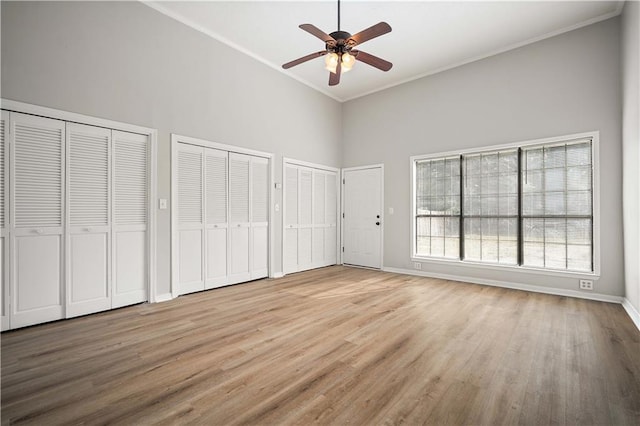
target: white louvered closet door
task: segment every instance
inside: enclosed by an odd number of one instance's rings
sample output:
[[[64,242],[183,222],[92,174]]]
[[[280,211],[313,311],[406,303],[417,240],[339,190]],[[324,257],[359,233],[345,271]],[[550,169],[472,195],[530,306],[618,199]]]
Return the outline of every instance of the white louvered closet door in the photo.
[[[284,274],[298,272],[298,168],[292,165],[286,164],[284,174],[284,227],[283,231],[284,233],[283,242],[284,246],[283,255],[283,270]]]
[[[229,248],[230,264],[229,283],[236,283],[251,280],[249,259],[250,243],[249,238],[250,222],[249,214],[250,196],[249,176],[250,170],[250,156],[236,153],[229,153],[229,160]]]
[[[313,268],[312,259],[313,211],[313,190],[312,169],[304,167],[299,169],[299,191],[298,196],[299,202],[298,219],[299,217],[298,234],[298,266],[299,270],[307,270]]]
[[[110,166],[111,130],[103,128],[72,123],[67,123],[66,132],[67,168],[67,192],[66,273],[66,318],[111,309],[110,250]]]
[[[313,223],[312,246],[312,264],[314,268],[321,267],[326,265],[325,258],[325,237],[326,215],[326,173],[320,170],[314,169],[312,173],[313,183]]]
[[[10,114],[11,167],[11,196],[10,211],[12,227],[11,246],[10,250],[13,254],[11,273],[11,296],[10,321],[13,328],[64,318],[63,285],[63,236],[64,212],[65,122],[15,113]]]
[[[227,198],[228,158],[228,152],[214,149],[204,148],[205,166],[205,214],[206,222],[205,267],[206,273],[205,288],[209,289],[228,284],[228,258],[227,254],[228,242],[228,202]]]
[[[10,252],[7,250],[8,240],[8,227],[9,229],[7,209],[9,173],[9,146],[8,142],[9,114],[7,111],[2,111],[0,121],[0,297],[1,331],[9,329],[8,300],[8,285],[9,280],[7,267],[9,263],[7,255]]]
[[[269,178],[268,174],[269,166],[269,159],[255,156],[251,158],[251,171],[250,176],[251,180],[250,209],[250,245],[251,279],[256,279],[263,278],[268,276],[268,255],[269,235],[268,228],[269,206]]]
[[[186,144],[178,144],[177,153],[178,172],[177,193],[173,195],[177,197],[178,245],[177,249],[179,290],[180,295],[204,290],[204,241],[203,172],[204,148]]]
[[[325,223],[326,225],[324,229],[325,233],[324,243],[325,255],[324,254],[325,265],[335,265],[337,261],[338,229],[337,225],[338,219],[338,181],[337,172],[330,171],[326,175],[326,197],[325,206],[326,210],[325,217]]]
[[[112,308],[148,301],[148,266],[149,258],[148,235],[149,205],[150,145],[149,136],[113,130],[112,135],[112,287]]]

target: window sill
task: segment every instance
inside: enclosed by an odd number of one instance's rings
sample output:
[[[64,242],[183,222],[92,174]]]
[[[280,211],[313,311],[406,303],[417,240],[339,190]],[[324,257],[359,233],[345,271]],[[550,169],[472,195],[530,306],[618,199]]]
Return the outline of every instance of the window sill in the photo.
[[[597,267],[595,272],[584,272],[568,271],[544,269],[531,267],[504,265],[467,261],[463,261],[456,259],[437,258],[427,257],[420,257],[415,255],[410,258],[412,262],[441,264],[440,265],[460,266],[464,268],[473,268],[499,271],[504,272],[511,272],[550,276],[566,278],[582,278],[596,280],[600,278],[600,274]]]

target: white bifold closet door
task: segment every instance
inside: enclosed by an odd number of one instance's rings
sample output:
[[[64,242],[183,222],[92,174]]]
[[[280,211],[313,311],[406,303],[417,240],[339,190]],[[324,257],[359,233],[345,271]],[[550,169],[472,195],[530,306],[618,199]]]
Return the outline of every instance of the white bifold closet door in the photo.
[[[243,282],[268,276],[268,250],[269,166],[268,159],[182,143],[178,143],[176,152],[177,158],[177,188],[176,195],[177,231],[176,252],[179,293],[185,294],[235,283]]]
[[[111,309],[110,249],[110,171],[111,129],[68,123],[66,130],[67,168],[67,192],[66,275],[66,318]]]
[[[144,135],[113,130],[112,135],[112,201],[112,308],[148,301],[149,278],[148,273],[149,251],[149,186],[150,166],[149,157],[150,143],[148,135]]]
[[[228,204],[227,200],[228,172],[228,152],[214,149],[204,148],[205,166],[205,201],[204,205],[206,222],[205,249],[205,290],[228,284],[228,263],[229,259],[227,255],[228,237],[228,223],[227,216]]]
[[[63,283],[63,250],[65,151],[65,122],[22,114],[12,113],[10,117],[11,165],[10,175],[11,193],[10,211],[13,230],[9,249],[12,253],[10,320],[13,328],[64,318]]]
[[[203,234],[204,228],[203,178],[204,148],[186,144],[179,144],[177,155],[178,172],[177,177],[177,218],[178,228],[177,249],[179,292],[183,294],[204,290],[204,238]]]
[[[6,257],[8,252],[7,248],[8,236],[8,223],[6,211],[9,178],[8,173],[9,169],[8,164],[9,158],[8,139],[9,115],[7,111],[2,111],[0,119],[0,300],[1,330],[7,330],[9,326],[8,301],[8,288],[7,284],[9,281],[7,274],[7,262]]]
[[[337,172],[292,164],[285,164],[284,179],[285,184],[284,231],[284,246],[283,267],[284,273],[291,273],[335,264],[337,260]]]
[[[250,167],[251,157],[243,154],[229,153],[229,218],[230,222],[229,237],[229,244],[230,264],[229,279],[231,284],[251,280],[249,257],[250,241],[250,214],[249,210],[250,200]]]
[[[230,271],[229,279],[230,283],[236,283],[261,278],[268,276],[268,211],[269,205],[268,190],[269,186],[268,165],[268,159],[249,155],[234,153],[229,153],[229,216],[230,220],[229,235]]]
[[[284,206],[284,233],[283,242],[284,246],[283,261],[283,272],[286,274],[298,271],[298,185],[298,167],[286,164],[285,168],[284,185],[284,195],[285,199]]]
[[[251,279],[263,278],[268,276],[268,257],[269,230],[268,226],[269,208],[269,192],[268,159],[259,157],[251,157],[251,163],[250,178],[251,182],[250,207],[250,248]]]

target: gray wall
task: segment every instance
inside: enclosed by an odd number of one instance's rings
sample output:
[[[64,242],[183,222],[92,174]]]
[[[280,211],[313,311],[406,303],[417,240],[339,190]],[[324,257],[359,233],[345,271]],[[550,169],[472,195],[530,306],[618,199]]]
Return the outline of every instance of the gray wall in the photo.
[[[622,57],[623,119],[622,127],[623,151],[623,190],[625,266],[625,279],[626,297],[635,308],[640,312],[640,139],[639,109],[640,99],[640,34],[639,30],[640,14],[640,3],[627,1],[624,7],[622,19]]]
[[[158,129],[158,198],[170,198],[170,132],[276,154],[275,171],[277,182],[281,182],[282,156],[338,167],[341,162],[340,140],[341,104],[224,45],[137,2],[98,3],[94,2],[45,3],[25,2],[17,3],[2,1],[1,97],[5,98]],[[157,291],[160,295],[170,291],[170,216],[168,210],[158,210]],[[278,212],[275,218],[274,271],[281,271],[281,218]],[[276,202],[281,203],[282,191],[276,191]]]
[[[410,156],[515,142],[596,130],[600,131],[602,263],[601,279],[596,282],[594,292],[618,296],[624,295],[622,218],[620,48],[619,19],[615,18],[555,37],[348,102],[344,105],[343,130],[343,167],[380,163],[385,165],[385,202],[384,267],[414,269],[410,260]],[[422,268],[430,272],[573,290],[578,290],[578,280],[521,273],[425,263]],[[395,215],[388,215],[389,206],[395,209]]]

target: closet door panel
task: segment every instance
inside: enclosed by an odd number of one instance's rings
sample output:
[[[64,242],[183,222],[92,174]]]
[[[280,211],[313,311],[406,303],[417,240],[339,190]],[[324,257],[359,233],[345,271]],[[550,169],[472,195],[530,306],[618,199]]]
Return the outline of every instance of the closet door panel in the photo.
[[[205,268],[206,272],[205,289],[222,286],[228,283],[228,258],[227,254],[228,242],[228,222],[227,218],[228,202],[227,198],[228,176],[228,152],[209,148],[204,148],[205,160],[205,190],[206,242],[205,246],[206,260]]]
[[[337,172],[330,172],[326,174],[326,199],[325,206],[326,210],[325,217],[325,242],[324,246],[325,250],[325,265],[335,265],[337,262],[337,252],[338,230],[337,222],[338,214],[338,191],[337,187],[338,181]]]
[[[213,229],[207,229],[207,240],[206,244],[207,256],[207,266],[206,264],[207,273],[206,288],[213,288],[227,283],[227,265],[228,261],[227,254],[227,228],[215,228]]]
[[[251,233],[250,237],[251,247],[250,257],[251,261],[251,279],[256,279],[268,276],[268,242],[269,190],[268,159],[259,157],[251,157],[251,190],[250,199]]]
[[[146,282],[148,273],[147,263],[147,242],[146,233],[141,231],[122,231],[115,234],[115,257],[114,261],[117,265],[115,271],[114,282],[117,282],[118,288],[119,306],[124,306],[140,302],[141,284]]]
[[[263,278],[268,276],[268,226],[252,227],[252,249],[251,256],[252,262],[251,279],[256,279]]]
[[[12,320],[12,327],[19,327],[62,318],[61,277],[62,279],[61,262],[62,244],[61,235],[22,236],[16,239],[16,244],[14,256],[15,279],[17,283],[14,295],[14,316]]]
[[[236,283],[251,280],[249,255],[250,251],[250,216],[249,212],[250,198],[250,156],[241,154],[229,153],[229,212],[230,216],[229,241],[230,270],[229,279],[230,283]]]
[[[7,203],[8,198],[9,166],[9,148],[8,143],[9,113],[6,111],[1,111],[0,122],[0,300],[1,330],[7,330],[10,326],[9,322],[8,303],[9,298],[8,285],[8,272],[7,267],[9,263],[5,257],[10,252],[7,250],[8,240],[8,231],[9,227]]]
[[[297,272],[298,270],[298,229],[284,229],[284,245],[283,271],[285,274]]]
[[[71,259],[68,277],[70,289],[67,308],[67,317],[103,310],[110,309],[110,289],[108,283],[108,270],[107,266],[108,256],[108,233],[92,233],[88,234],[72,234],[69,239],[70,245],[69,253]],[[105,299],[109,304],[99,303],[99,307],[94,308],[85,312],[78,310],[70,311],[75,305],[93,301],[102,302]]]
[[[299,191],[298,195],[299,203],[298,216],[299,220],[298,245],[298,270],[305,270],[313,268],[312,260],[313,214],[313,197],[312,170],[308,168],[300,168],[299,179]]]
[[[14,254],[11,272],[11,291],[12,297],[10,321],[13,328],[59,319],[64,317],[63,281],[62,277],[64,206],[65,122],[15,113],[11,113],[10,118],[12,148],[11,157],[11,221],[14,225],[10,251]]]
[[[185,144],[180,144],[177,151],[178,163],[178,178],[177,201],[178,210],[177,214],[178,226],[178,276],[179,293],[184,294],[204,290],[204,272],[203,268],[204,244],[203,168],[204,152],[203,148]]]
[[[181,230],[179,236],[179,263],[180,267],[179,271],[180,293],[183,294],[204,290],[202,270],[202,247],[203,243],[202,238],[202,230],[197,229],[193,230]]]
[[[67,267],[66,282],[66,318],[111,309],[110,263],[110,214],[109,210],[110,174],[109,153],[111,142],[111,130],[98,127],[67,123],[66,135],[67,159],[67,235],[66,263]]]
[[[112,131],[112,248],[112,308],[148,301],[148,263],[149,259],[148,232],[149,181],[150,169],[149,159],[150,145],[149,138],[144,135],[118,131]]]
[[[324,232],[326,212],[325,203],[326,205],[326,185],[325,174],[323,171],[313,170],[313,224],[312,247],[312,259],[313,267],[320,267],[325,265]]]
[[[307,270],[312,268],[312,228],[308,227],[298,229],[298,270]]]
[[[291,165],[285,165],[284,178],[285,183],[284,192],[284,235],[283,242],[284,246],[283,255],[283,272],[286,274],[298,271],[298,230],[298,168]]]

